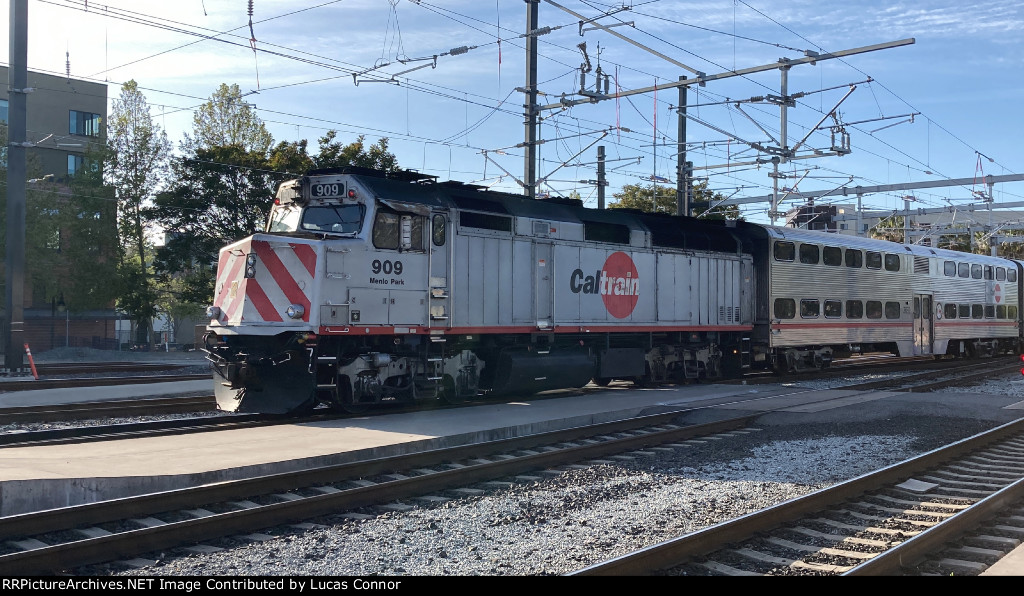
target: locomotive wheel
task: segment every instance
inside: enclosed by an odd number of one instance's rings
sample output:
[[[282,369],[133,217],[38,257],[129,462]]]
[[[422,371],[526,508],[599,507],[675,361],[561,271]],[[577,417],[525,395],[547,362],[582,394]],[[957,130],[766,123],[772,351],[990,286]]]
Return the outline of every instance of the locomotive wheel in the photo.
[[[446,374],[442,378],[438,389],[441,400],[449,404],[456,405],[464,403],[466,400],[465,396],[459,394],[454,380],[451,375]]]

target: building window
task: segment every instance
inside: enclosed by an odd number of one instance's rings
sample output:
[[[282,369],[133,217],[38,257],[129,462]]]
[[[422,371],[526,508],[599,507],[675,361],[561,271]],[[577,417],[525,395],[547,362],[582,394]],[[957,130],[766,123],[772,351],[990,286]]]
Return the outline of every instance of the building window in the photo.
[[[96,137],[100,136],[100,126],[102,118],[99,114],[71,110],[69,113],[69,133],[71,134]]]
[[[0,122],[4,123],[8,123],[8,100],[4,100],[0,99]]]
[[[75,175],[78,170],[82,167],[84,163],[84,159],[82,155],[77,155],[69,154],[67,157],[68,171],[68,175]]]

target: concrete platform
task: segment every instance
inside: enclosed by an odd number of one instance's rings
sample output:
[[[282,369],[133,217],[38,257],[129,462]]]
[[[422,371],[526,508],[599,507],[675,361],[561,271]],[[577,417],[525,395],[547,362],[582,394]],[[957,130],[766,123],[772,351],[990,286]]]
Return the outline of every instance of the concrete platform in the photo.
[[[1017,547],[1001,560],[980,574],[980,576],[1020,576],[1024,575],[1024,544]]]
[[[780,385],[696,385],[637,389],[630,385],[613,383],[608,389],[587,388],[582,391],[556,393],[557,398],[487,403],[469,408],[374,416],[257,428],[65,445],[0,448],[0,517],[15,514],[210,483],[401,454],[417,450],[462,445],[642,415],[690,409],[688,424],[771,411],[761,418],[767,424],[798,424],[825,420],[835,424],[906,413],[985,418],[1000,423],[1021,417],[1020,397],[975,394],[918,394],[887,392],[815,391]],[[175,383],[169,388],[147,385],[0,394],[0,399],[48,403],[113,399],[142,395],[154,395],[154,391],[193,389],[191,383]],[[207,391],[213,380],[195,382]]]
[[[0,515],[7,515],[306,468],[402,454],[417,450],[468,444],[677,409],[709,402],[729,401],[731,397],[751,392],[749,386],[689,386],[685,394],[676,389],[625,389],[553,399],[501,402],[468,408],[363,417],[329,421],[159,437],[149,437],[65,445],[0,448]],[[134,392],[149,395],[155,385],[78,389],[73,394],[50,391],[49,403],[65,400],[90,401],[113,398],[115,388],[122,397]],[[34,397],[19,394],[12,394],[19,401]]]

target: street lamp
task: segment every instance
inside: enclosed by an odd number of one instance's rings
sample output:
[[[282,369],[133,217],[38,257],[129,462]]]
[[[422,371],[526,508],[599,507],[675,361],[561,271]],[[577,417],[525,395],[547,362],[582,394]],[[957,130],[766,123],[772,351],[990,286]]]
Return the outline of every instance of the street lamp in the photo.
[[[63,293],[61,293],[57,305],[57,311],[65,313],[66,323],[65,345],[69,348],[69,312],[64,301]]]

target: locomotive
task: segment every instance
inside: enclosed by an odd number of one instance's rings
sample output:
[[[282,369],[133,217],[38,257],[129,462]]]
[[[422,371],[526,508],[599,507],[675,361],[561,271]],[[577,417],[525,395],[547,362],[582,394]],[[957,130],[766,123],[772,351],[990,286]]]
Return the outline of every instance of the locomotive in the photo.
[[[212,368],[220,410],[285,414],[305,412],[322,405],[352,413],[387,404],[434,400],[456,404],[480,395],[519,395],[626,379],[639,384],[731,377],[756,367],[792,371],[827,366],[833,358],[860,351],[883,350],[902,355],[984,355],[1020,350],[1021,263],[999,258],[737,221],[712,221],[626,209],[595,210],[574,199],[530,199],[407,171],[390,173],[352,167],[318,171],[280,184],[264,231],[221,248],[205,346]]]

